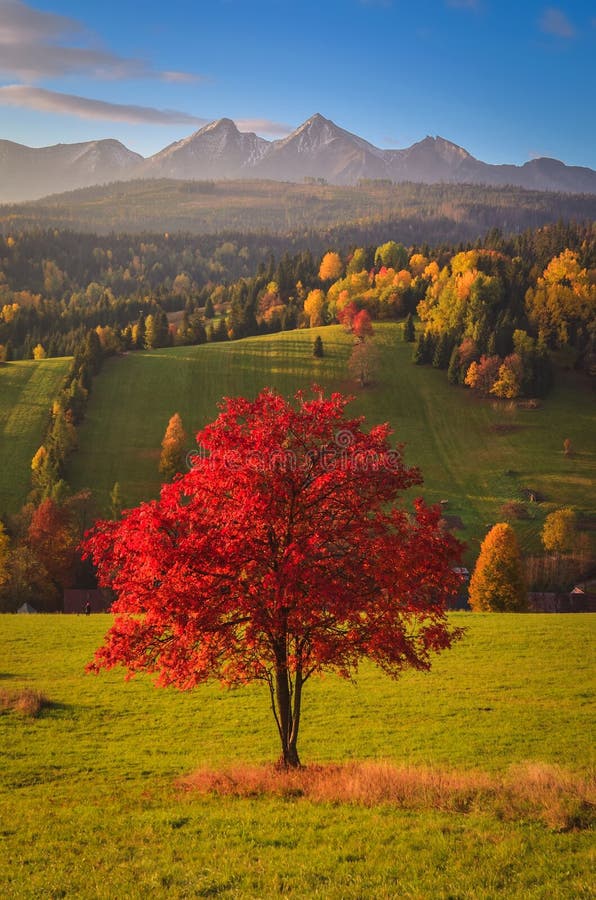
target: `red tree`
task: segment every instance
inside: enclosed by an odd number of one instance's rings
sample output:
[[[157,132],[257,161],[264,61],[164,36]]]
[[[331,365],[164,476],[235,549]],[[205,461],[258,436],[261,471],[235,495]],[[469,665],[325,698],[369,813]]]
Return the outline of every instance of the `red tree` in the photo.
[[[367,310],[363,309],[358,312],[354,317],[352,321],[352,331],[359,341],[364,342],[367,337],[371,337],[373,333],[373,328],[370,316]]]
[[[199,453],[193,470],[162,488],[160,499],[130,510],[120,522],[100,522],[86,540],[86,550],[97,566],[101,584],[116,590],[115,621],[90,667],[93,671],[122,664],[131,672],[148,671],[158,675],[158,682],[188,689],[214,676],[229,685],[261,680],[268,684],[285,767],[300,765],[297,747],[303,685],[313,674],[329,669],[349,677],[362,657],[370,657],[394,677],[406,666],[427,670],[431,652],[448,648],[460,633],[446,621],[445,600],[457,592],[459,579],[450,569],[460,545],[439,527],[440,512],[416,501],[414,515],[390,506],[401,491],[422,481],[418,469],[404,466],[400,447],[392,451],[387,424],[362,432],[362,420],[345,417],[346,399],[339,394],[307,400],[299,393],[295,406],[267,389],[252,402],[243,398],[225,399],[218,419],[198,434]]]

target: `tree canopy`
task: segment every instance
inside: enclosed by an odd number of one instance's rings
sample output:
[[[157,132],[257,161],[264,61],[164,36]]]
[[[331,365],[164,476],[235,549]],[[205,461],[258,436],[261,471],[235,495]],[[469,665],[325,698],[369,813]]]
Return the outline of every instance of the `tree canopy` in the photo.
[[[189,689],[213,677],[231,686],[259,680],[268,684],[285,766],[300,765],[297,747],[303,685],[311,676],[329,669],[349,678],[363,657],[370,657],[394,678],[405,668],[429,669],[432,653],[450,647],[461,631],[449,625],[445,611],[446,601],[458,592],[459,578],[451,569],[461,550],[457,541],[441,529],[440,511],[416,499],[412,513],[393,505],[401,492],[422,481],[419,471],[404,464],[401,445],[392,449],[388,424],[363,430],[363,420],[346,416],[347,398],[337,393],[326,399],[317,389],[312,400],[299,393],[294,404],[268,389],[254,399],[226,398],[217,419],[197,434],[198,453],[191,471],[162,488],[160,498],[125,513],[123,520],[99,523],[86,539],[85,548],[97,566],[100,584],[116,591],[115,620],[90,667],[94,671],[122,664],[132,673],[146,671],[155,674],[159,684]]]

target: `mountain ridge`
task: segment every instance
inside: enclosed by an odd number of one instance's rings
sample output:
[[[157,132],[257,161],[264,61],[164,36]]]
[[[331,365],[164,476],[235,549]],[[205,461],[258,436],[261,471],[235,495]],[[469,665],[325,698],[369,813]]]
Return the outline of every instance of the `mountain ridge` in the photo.
[[[343,128],[317,112],[285,138],[269,141],[252,132],[241,132],[231,118],[222,118],[207,124],[190,135],[165,147],[146,159],[114,138],[37,148],[32,148],[7,140],[0,140],[0,202],[25,202],[55,193],[114,181],[141,178],[168,178],[201,180],[251,178],[295,182],[316,178],[338,185],[352,185],[363,179],[385,179],[392,182],[459,183],[518,186],[535,190],[596,194],[596,172],[588,167],[568,166],[558,160],[542,157],[517,166],[512,164],[489,164],[477,159],[462,147],[440,136],[427,136],[404,149],[382,149]]]

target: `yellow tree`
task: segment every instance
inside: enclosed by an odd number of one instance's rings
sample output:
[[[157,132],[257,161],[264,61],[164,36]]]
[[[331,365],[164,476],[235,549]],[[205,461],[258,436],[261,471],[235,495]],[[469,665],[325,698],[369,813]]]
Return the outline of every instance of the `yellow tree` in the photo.
[[[176,474],[184,471],[186,461],[188,438],[183,426],[180,415],[176,412],[170,419],[162,441],[159,468],[160,474],[167,480],[171,480]]]
[[[575,511],[569,507],[554,511],[546,517],[541,535],[543,546],[548,552],[563,553],[572,552],[577,541],[577,517]]]
[[[38,343],[33,350],[33,360],[41,360],[45,359],[47,355],[45,349],[41,343]]]
[[[340,278],[342,271],[342,263],[339,254],[335,252],[327,252],[323,257],[320,265],[319,274],[320,281],[335,281]]]
[[[519,546],[513,529],[506,523],[497,523],[490,531],[482,543],[480,553],[470,582],[469,593],[470,606],[475,611],[524,611],[527,607],[527,591]]]
[[[596,319],[596,282],[594,270],[581,269],[576,252],[567,249],[557,256],[553,258],[537,281],[536,287],[528,289],[526,296],[526,306],[529,317],[544,338],[560,345],[574,343],[573,332],[585,328],[593,333]]]
[[[316,289],[309,292],[304,303],[304,311],[309,318],[310,327],[315,327],[323,324],[322,314],[325,301],[325,294],[321,289]]]

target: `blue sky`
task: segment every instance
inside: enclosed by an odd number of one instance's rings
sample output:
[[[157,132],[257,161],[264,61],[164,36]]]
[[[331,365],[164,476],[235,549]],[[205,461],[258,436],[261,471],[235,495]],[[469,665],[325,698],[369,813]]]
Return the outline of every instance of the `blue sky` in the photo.
[[[428,135],[440,134],[487,162],[520,164],[535,156],[554,156],[569,164],[596,167],[596,1],[550,2],[538,0],[317,0],[191,0],[145,1],[83,0],[0,0],[0,137],[32,146],[113,137],[146,156],[214,119],[226,116],[268,138],[283,136],[317,111],[380,147],[404,147]]]

